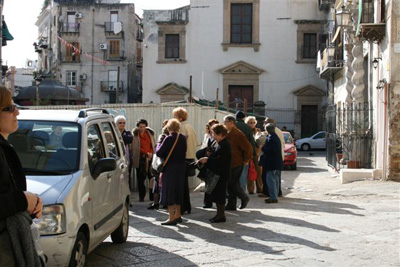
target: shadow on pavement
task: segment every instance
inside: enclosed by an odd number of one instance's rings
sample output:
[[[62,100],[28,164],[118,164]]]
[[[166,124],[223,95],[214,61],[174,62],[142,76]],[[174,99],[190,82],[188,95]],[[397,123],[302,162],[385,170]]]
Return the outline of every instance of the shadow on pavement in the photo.
[[[162,266],[197,266],[194,263],[180,256],[163,249],[143,243],[138,243],[128,242],[121,244],[115,244],[105,241],[92,253],[88,257],[88,267],[117,266],[147,266],[151,267]]]
[[[347,210],[349,209],[360,210],[364,210],[357,206],[350,204],[327,201],[314,200],[306,199],[292,198],[284,198],[278,201],[284,203],[284,208],[290,210],[288,209],[297,210],[310,212],[328,213],[345,215],[364,216],[363,214],[354,213],[353,211]],[[275,206],[271,206],[272,208]]]

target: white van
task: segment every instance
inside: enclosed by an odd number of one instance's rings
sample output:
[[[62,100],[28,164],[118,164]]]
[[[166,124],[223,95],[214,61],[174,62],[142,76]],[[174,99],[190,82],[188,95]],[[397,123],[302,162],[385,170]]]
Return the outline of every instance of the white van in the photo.
[[[9,140],[16,150],[20,158],[26,173],[29,191],[39,194],[43,199],[44,205],[43,216],[35,222],[39,225],[41,239],[41,246],[47,259],[47,266],[85,266],[87,254],[95,249],[106,238],[110,235],[114,243],[121,243],[126,241],[129,227],[129,216],[128,212],[130,200],[127,163],[125,162],[123,141],[111,115],[104,109],[91,108],[79,111],[63,110],[21,110],[18,118],[19,122],[19,130],[9,136]]]

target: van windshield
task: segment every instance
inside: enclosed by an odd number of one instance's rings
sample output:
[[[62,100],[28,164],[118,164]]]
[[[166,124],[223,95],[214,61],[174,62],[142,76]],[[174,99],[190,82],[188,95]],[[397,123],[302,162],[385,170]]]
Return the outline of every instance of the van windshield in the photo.
[[[79,169],[80,155],[80,136],[81,128],[79,124],[70,122],[48,121],[40,121],[20,120],[18,131],[10,135],[8,140],[14,147],[27,174],[53,175],[58,174],[66,174],[75,172]]]

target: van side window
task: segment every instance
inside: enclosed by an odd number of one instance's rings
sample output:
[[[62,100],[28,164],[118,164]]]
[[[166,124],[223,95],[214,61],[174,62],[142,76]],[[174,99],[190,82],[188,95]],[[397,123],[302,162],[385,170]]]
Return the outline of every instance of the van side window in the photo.
[[[88,128],[87,132],[88,152],[88,157],[89,167],[92,172],[94,170],[93,169],[98,160],[102,158],[105,158],[105,153],[103,145],[101,139],[101,135],[99,129],[97,125],[90,125]]]
[[[104,133],[106,144],[105,143],[107,152],[108,150],[109,157],[115,158],[119,158],[120,156],[119,149],[118,151],[118,146],[116,142],[117,139],[110,123],[106,122],[104,122],[100,124]]]

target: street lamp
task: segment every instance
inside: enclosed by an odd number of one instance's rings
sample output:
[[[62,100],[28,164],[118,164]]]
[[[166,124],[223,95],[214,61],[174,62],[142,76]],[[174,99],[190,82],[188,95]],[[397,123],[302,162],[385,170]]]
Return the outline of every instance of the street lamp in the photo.
[[[347,10],[345,6],[346,5],[342,5],[341,10],[338,10],[336,13],[336,20],[337,26],[346,27],[348,27],[348,24],[350,20],[350,11]]]
[[[335,54],[335,46],[331,45],[330,44],[327,48],[327,53],[329,58],[333,58]]]
[[[378,58],[374,58],[373,62],[372,60],[372,64],[374,68],[375,70],[378,66],[379,61],[377,60],[382,60],[382,58],[380,57],[376,57]]]

